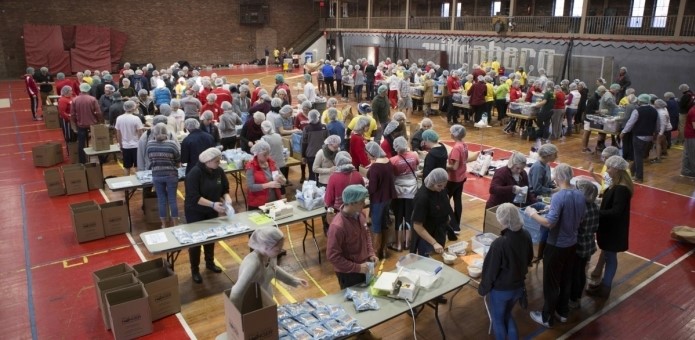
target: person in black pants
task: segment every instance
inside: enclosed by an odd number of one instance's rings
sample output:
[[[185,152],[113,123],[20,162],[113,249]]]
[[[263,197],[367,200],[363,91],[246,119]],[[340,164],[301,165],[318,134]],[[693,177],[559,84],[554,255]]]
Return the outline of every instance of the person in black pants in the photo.
[[[549,140],[550,136],[550,132],[549,130],[553,107],[555,103],[554,87],[554,83],[549,80],[546,84],[546,88],[544,93],[543,98],[537,105],[540,109],[536,121],[538,125],[539,131],[538,138],[545,142]]]
[[[209,148],[199,155],[199,161],[186,176],[185,182],[186,194],[184,203],[185,213],[187,223],[193,223],[218,217],[219,213],[225,213],[225,204],[231,204],[232,200],[229,194],[229,183],[223,170],[219,167],[221,152],[216,148]],[[202,283],[203,279],[199,272],[200,256],[200,246],[188,248],[189,254],[192,280],[196,283]],[[206,268],[215,273],[221,273],[222,269],[214,264],[214,242],[203,245]]]

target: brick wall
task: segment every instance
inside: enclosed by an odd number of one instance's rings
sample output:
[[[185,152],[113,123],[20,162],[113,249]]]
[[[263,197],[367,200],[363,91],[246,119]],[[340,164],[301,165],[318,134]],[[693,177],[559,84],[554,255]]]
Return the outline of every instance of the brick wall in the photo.
[[[194,64],[227,64],[233,62],[246,62],[263,55],[263,50],[255,50],[258,45],[256,31],[265,27],[273,30],[263,30],[258,39],[269,39],[269,48],[288,46],[295,41],[317,20],[318,5],[308,0],[271,0],[270,23],[264,26],[239,26],[239,0],[119,0],[53,0],[49,1],[29,0],[2,0],[0,4],[0,55],[4,59],[0,63],[0,78],[16,77],[22,74],[26,68],[22,35],[23,23],[64,25],[89,24],[106,26],[124,32],[128,35],[128,42],[125,48],[123,60],[133,63],[153,62],[160,68],[179,60],[186,60]],[[275,36],[269,37],[267,32],[276,32]]]

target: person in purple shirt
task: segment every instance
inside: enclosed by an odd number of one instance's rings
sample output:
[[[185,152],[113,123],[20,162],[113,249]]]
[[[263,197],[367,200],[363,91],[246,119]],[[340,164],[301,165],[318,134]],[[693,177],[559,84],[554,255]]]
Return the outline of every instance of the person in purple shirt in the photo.
[[[560,190],[552,195],[549,211],[542,217],[537,210],[532,207],[527,207],[524,212],[538,223],[550,229],[549,234],[543,256],[543,285],[544,305],[542,311],[531,311],[530,316],[536,322],[548,328],[552,327],[556,319],[562,322],[566,322],[569,311],[569,296],[571,285],[572,271],[576,250],[578,228],[585,215],[586,209],[584,194],[569,183],[573,175],[572,169],[568,164],[561,163],[555,169],[555,180]]]

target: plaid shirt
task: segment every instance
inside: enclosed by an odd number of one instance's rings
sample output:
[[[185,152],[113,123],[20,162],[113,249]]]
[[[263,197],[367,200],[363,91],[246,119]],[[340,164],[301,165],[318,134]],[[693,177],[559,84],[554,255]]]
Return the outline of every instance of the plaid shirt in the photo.
[[[595,203],[587,203],[586,212],[578,230],[576,255],[582,258],[589,258],[596,250],[595,234],[599,226],[599,210]]]

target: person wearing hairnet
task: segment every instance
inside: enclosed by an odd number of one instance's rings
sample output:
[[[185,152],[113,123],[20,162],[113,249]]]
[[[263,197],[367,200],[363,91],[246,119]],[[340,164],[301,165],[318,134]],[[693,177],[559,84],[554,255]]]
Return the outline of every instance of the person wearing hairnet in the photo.
[[[411,151],[415,152],[424,150],[422,135],[425,131],[433,128],[433,121],[429,118],[423,118],[419,125],[419,129],[414,132],[411,139],[411,147],[410,145]]]
[[[340,138],[340,145],[343,146],[345,142],[345,135],[346,129],[345,125],[342,120],[343,119],[338,119],[338,115],[339,111],[335,108],[330,108],[328,111],[328,116],[329,120],[326,125],[329,135],[334,135]]]
[[[134,114],[137,112],[136,103],[129,100],[124,105],[125,113],[119,116],[116,120],[115,127],[117,134],[117,141],[120,147],[123,157],[123,165],[125,176],[130,176],[130,169],[137,166],[137,152],[138,142],[143,129],[143,122]]]
[[[374,135],[378,128],[376,120],[371,115],[372,110],[370,105],[366,103],[359,104],[357,109],[359,114],[351,119],[346,128],[346,138],[348,139],[352,136],[352,131],[356,129],[357,124],[362,118],[366,118],[369,120],[367,128],[362,133],[365,139],[369,139]],[[349,149],[345,151],[349,151]]]
[[[150,141],[155,141],[155,137],[153,134],[153,129],[150,129],[144,132],[140,137],[138,142],[137,161],[137,171],[141,171],[150,170],[150,160],[147,154],[147,146]],[[167,125],[167,140],[171,141],[176,147],[180,153],[181,147],[179,141],[176,139],[174,134],[170,131]],[[152,123],[154,127],[155,126],[160,123],[168,124],[167,123],[168,120],[166,116],[160,115],[156,115],[153,119]],[[167,104],[163,104],[162,108],[166,108]],[[180,161],[180,155],[179,158]]]
[[[448,154],[446,148],[439,140],[439,135],[434,130],[430,129],[423,132],[422,136],[424,147],[427,152],[424,162],[424,166],[422,172],[422,177],[426,178],[431,171],[437,168],[446,169]]]
[[[507,166],[496,170],[491,181],[489,191],[490,195],[484,208],[488,209],[499,205],[503,203],[512,203],[519,204],[523,206],[535,202],[535,196],[531,197],[532,193],[528,191],[529,181],[527,173],[524,170],[526,166],[526,157],[522,154],[518,152],[513,152],[509,159]],[[515,197],[525,190],[528,194],[515,202]]]
[[[371,227],[372,231],[372,242],[377,256],[383,259],[386,257],[386,243],[389,220],[389,210],[392,200],[396,198],[394,169],[387,156],[382,149],[377,143],[370,141],[366,146],[367,153],[369,158],[372,163],[367,171],[368,187],[370,202],[370,215],[372,223]]]
[[[309,165],[309,180],[316,180],[312,166],[314,162],[316,154],[321,148],[325,139],[328,137],[328,131],[325,125],[320,122],[320,113],[316,110],[311,110],[309,113],[309,124],[304,127],[302,134],[301,145],[302,163]]]
[[[634,181],[638,182],[642,182],[644,178],[643,169],[644,156],[649,154],[649,145],[653,140],[653,135],[659,131],[660,124],[658,111],[654,107],[650,105],[651,97],[647,94],[642,94],[638,96],[638,107],[632,111],[629,118],[620,134],[622,140],[626,133],[632,133],[632,140],[634,161],[631,168],[634,177]]]
[[[200,154],[207,149],[215,147],[215,142],[213,137],[200,129],[200,123],[198,119],[194,118],[189,118],[184,121],[184,125],[189,134],[185,137],[181,143],[181,162],[186,164],[186,174],[188,174],[195,166],[198,162]]]
[[[533,246],[529,232],[523,229],[523,222],[518,208],[510,203],[503,203],[496,209],[496,217],[502,228],[499,237],[493,241],[484,260],[482,274],[478,289],[478,293],[483,297],[488,296],[491,322],[496,339],[519,339],[516,323],[512,316],[512,310],[518,300],[526,301],[525,279],[533,256]]]
[[[551,137],[550,134],[550,124],[556,99],[554,89],[555,84],[551,81],[546,81],[542,100],[535,104],[535,105],[539,110],[536,120],[538,127],[538,133],[537,140],[541,141],[545,143],[549,142]]]
[[[253,289],[256,284],[262,289],[272,295],[272,290],[271,280],[276,279],[293,287],[301,286],[308,287],[307,281],[292,275],[277,265],[277,257],[282,252],[285,239],[283,234],[278,228],[272,227],[262,227],[255,230],[249,238],[248,245],[253,251],[245,256],[239,267],[237,280],[232,287],[230,294],[230,300],[239,310],[243,310],[243,303],[244,297],[248,289]]]
[[[378,260],[373,247],[366,216],[363,211],[368,194],[368,190],[362,185],[348,185],[342,193],[342,204],[339,211],[331,222],[328,232],[326,256],[333,266],[340,288],[345,289],[365,282],[370,266],[367,262],[373,262],[375,268]]]
[[[393,86],[393,83],[397,87],[389,91],[386,85],[382,85],[378,88],[376,97],[372,101],[371,107],[372,115],[378,124],[377,130],[374,134],[374,141],[379,143],[381,139],[383,130],[389,122],[390,116],[390,110],[389,101],[386,96],[388,91],[389,99],[391,96],[391,92],[393,92],[394,100],[391,101],[391,107],[396,107],[397,101],[397,88],[399,81],[397,77],[394,74],[391,78],[391,84],[388,86]]]
[[[383,137],[384,137],[381,142],[380,145],[381,148],[386,155],[386,157],[391,157],[395,154],[395,150],[393,150],[392,144],[394,139],[400,136],[400,134],[397,130],[399,123],[393,119],[392,121],[388,123],[384,130]]]
[[[292,105],[292,98],[291,94],[290,87],[285,81],[284,76],[278,73],[275,77],[276,86],[274,88],[271,94],[272,97],[275,97],[279,90],[283,89],[286,93],[287,99],[287,103],[285,104]]]
[[[253,113],[252,119],[248,119],[241,129],[239,136],[241,149],[249,154],[251,148],[256,142],[262,138],[263,134],[261,127],[261,123],[265,120],[265,113],[258,111]]]
[[[466,130],[462,125],[456,124],[450,127],[451,136],[455,143],[450,153],[446,166],[449,178],[447,184],[447,196],[451,199],[453,198],[454,207],[453,210],[453,217],[451,223],[452,228],[455,234],[460,233],[460,224],[462,213],[462,198],[463,188],[466,181],[467,165],[468,162],[477,159],[479,152],[469,152],[468,147],[463,140],[466,135]]]
[[[213,136],[216,146],[220,141],[220,135],[219,130],[214,121],[214,115],[212,111],[206,110],[201,114],[200,119],[201,122],[200,129],[205,132]]]
[[[618,156],[612,156],[606,160],[607,171],[612,183],[604,193],[599,212],[599,226],[596,237],[598,245],[605,257],[605,267],[602,280],[599,284],[589,285],[587,291],[588,295],[604,298],[609,296],[618,265],[617,253],[627,251],[629,246],[630,208],[634,192],[633,183],[628,172],[628,162]]]
[[[270,148],[270,159],[274,160],[277,168],[285,178],[288,178],[289,172],[289,168],[286,164],[285,156],[283,151],[284,147],[282,137],[275,131],[274,124],[270,121],[267,120],[261,123],[261,128],[264,134],[264,135],[261,139],[269,144]],[[284,196],[285,193],[285,187],[281,186],[281,192]]]
[[[178,167],[180,163],[180,148],[178,142],[172,139],[173,136],[167,131],[166,117],[159,115],[154,118],[161,117],[151,130],[149,130],[139,139],[145,140],[146,146],[142,147],[148,163],[147,169],[152,170],[152,182],[157,194],[159,216],[162,224],[161,227],[166,229],[168,220],[167,215],[168,210],[171,214],[171,226],[178,225],[179,220],[179,216],[176,197],[179,179],[178,172]],[[140,153],[140,145],[137,152]]]
[[[353,161],[349,153],[344,151],[340,151],[334,156],[335,171],[329,176],[324,199],[325,206],[330,212],[339,211],[342,204],[342,193],[347,186],[352,185],[364,185],[365,183],[363,178],[354,166]]]
[[[580,307],[580,300],[586,284],[586,277],[587,265],[596,249],[595,235],[599,227],[599,209],[595,202],[598,194],[598,189],[592,182],[585,180],[579,180],[576,184],[577,189],[583,193],[586,201],[586,213],[580,224],[577,237],[577,249],[575,255],[575,263],[572,272],[569,307],[571,309],[576,309]]]
[[[324,144],[321,149],[322,150],[317,151],[315,159],[312,165],[313,171],[317,176],[317,186],[326,186],[330,176],[335,170],[335,157],[340,150],[341,140],[339,136],[331,135],[324,140]]]
[[[552,327],[557,319],[560,322],[566,322],[569,311],[569,296],[571,285],[572,271],[577,245],[577,231],[586,211],[586,201],[583,193],[573,187],[570,183],[573,174],[572,169],[569,165],[562,163],[555,168],[555,180],[560,190],[553,195],[549,211],[545,216],[539,215],[538,211],[532,207],[527,207],[524,212],[539,224],[550,229],[549,235],[543,256],[543,287],[544,305],[542,311],[531,311],[529,316],[536,322],[547,328]]]
[[[185,191],[184,210],[187,223],[193,223],[218,217],[219,213],[225,213],[225,204],[231,204],[232,200],[229,194],[229,183],[223,170],[219,167],[221,152],[216,147],[211,147],[200,153],[198,163],[194,165],[189,164],[188,168],[192,168],[187,174],[185,180]],[[200,245],[188,248],[192,280],[196,283],[202,283],[203,279],[199,272],[200,256]],[[222,269],[214,264],[214,249],[215,243],[211,242],[203,245],[206,268],[215,273],[221,273]]]
[[[369,129],[370,121],[367,117],[362,116],[357,122],[350,136],[349,145],[348,149],[351,157],[353,166],[357,168],[360,166],[367,168],[370,164],[365,147],[368,140],[365,136],[365,132]]]
[[[415,171],[419,163],[419,158],[416,152],[408,151],[408,144],[406,139],[401,136],[394,140],[393,145],[397,155],[391,157],[390,161],[394,168],[396,197],[393,201],[392,207],[394,212],[394,228],[396,231],[396,240],[395,244],[388,245],[390,249],[399,252],[403,249],[409,249],[411,237],[412,223],[413,200],[417,191],[417,176]]]
[[[551,194],[559,190],[551,177],[551,170],[549,164],[557,159],[558,150],[556,146],[552,144],[543,144],[538,150],[539,160],[532,165],[528,174],[529,182],[529,191],[538,198],[542,196],[550,197]],[[539,262],[542,258],[549,230],[541,225],[541,238],[538,247],[538,255],[535,262]]]
[[[248,210],[257,210],[261,206],[267,203],[282,199],[283,194],[280,188],[286,184],[286,179],[283,174],[278,171],[277,163],[271,158],[271,146],[265,140],[259,140],[250,150],[254,156],[252,160],[246,163],[246,173],[248,193],[247,202],[247,206]]]
[[[426,257],[433,253],[442,254],[446,240],[447,229],[452,211],[445,189],[448,179],[447,171],[441,168],[436,168],[430,172],[424,180],[424,186],[419,189],[414,198],[414,207],[412,217],[415,234],[411,246],[410,251]]]

